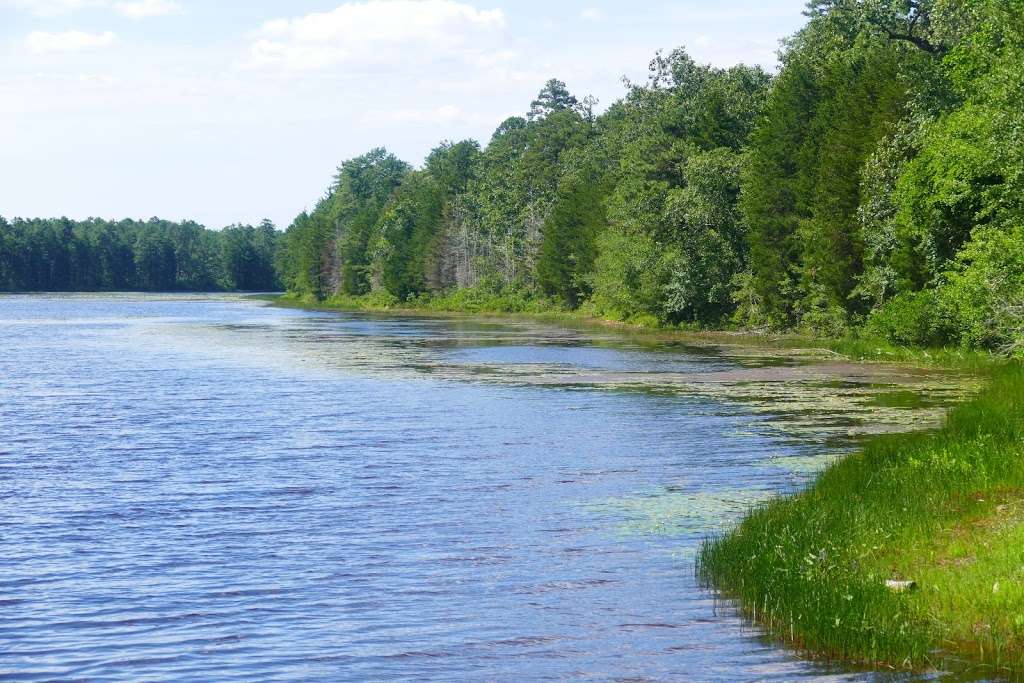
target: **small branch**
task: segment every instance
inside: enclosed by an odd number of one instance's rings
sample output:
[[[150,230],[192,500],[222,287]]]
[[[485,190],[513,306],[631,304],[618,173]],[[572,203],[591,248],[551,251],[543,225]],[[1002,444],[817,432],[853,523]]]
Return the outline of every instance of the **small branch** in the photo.
[[[923,38],[915,36],[910,33],[897,33],[877,23],[873,22],[872,23],[883,30],[891,40],[905,41],[910,43],[922,50],[936,56],[942,55],[946,51],[944,47],[935,45]]]

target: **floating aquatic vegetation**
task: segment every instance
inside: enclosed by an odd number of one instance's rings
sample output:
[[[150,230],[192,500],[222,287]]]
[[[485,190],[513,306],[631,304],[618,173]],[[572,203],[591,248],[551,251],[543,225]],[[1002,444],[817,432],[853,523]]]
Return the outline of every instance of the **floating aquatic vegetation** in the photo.
[[[844,452],[833,450],[810,454],[793,454],[789,455],[779,454],[763,460],[758,466],[764,468],[779,468],[796,475],[810,475],[821,471],[844,456]]]
[[[866,435],[938,426],[947,408],[980,389],[979,380],[960,374],[873,363],[850,363],[826,349],[784,348],[753,344],[748,340],[697,339],[687,341],[655,335],[640,337],[621,331],[566,328],[524,320],[425,319],[349,314],[312,314],[294,311],[287,325],[230,325],[218,327],[182,324],[158,326],[160,339],[181,338],[180,351],[275,367],[284,371],[344,372],[367,376],[400,379],[418,378],[527,387],[599,390],[700,398],[734,406],[759,418],[753,428],[800,440],[853,439]],[[155,330],[143,320],[132,330],[111,331],[122,343],[135,343]]]
[[[710,530],[723,529],[736,520],[757,503],[764,500],[770,495],[770,491],[742,490],[719,490],[675,491],[666,489],[653,494],[612,499],[584,504],[584,509],[596,516],[608,516],[619,519],[614,526],[617,533],[625,535],[639,535],[683,536],[697,534],[705,534]]]

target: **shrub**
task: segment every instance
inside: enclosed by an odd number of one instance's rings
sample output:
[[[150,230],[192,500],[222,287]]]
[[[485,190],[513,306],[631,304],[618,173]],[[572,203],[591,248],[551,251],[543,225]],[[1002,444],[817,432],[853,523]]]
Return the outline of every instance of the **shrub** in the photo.
[[[941,309],[941,304],[935,290],[925,290],[918,292],[907,292],[897,295],[871,314],[867,323],[868,331],[896,345],[926,346],[939,346],[948,342],[950,334],[949,326]]]
[[[987,228],[976,230],[971,241],[959,252],[938,293],[943,305],[952,312],[958,340],[963,346],[985,348],[1020,356],[1024,350],[1024,226],[1010,230]]]
[[[643,233],[629,233],[612,228],[601,233],[598,238],[598,256],[590,283],[593,293],[591,302],[599,316],[621,321],[645,314],[654,314],[658,309],[664,279],[659,258],[659,247],[650,236]]]

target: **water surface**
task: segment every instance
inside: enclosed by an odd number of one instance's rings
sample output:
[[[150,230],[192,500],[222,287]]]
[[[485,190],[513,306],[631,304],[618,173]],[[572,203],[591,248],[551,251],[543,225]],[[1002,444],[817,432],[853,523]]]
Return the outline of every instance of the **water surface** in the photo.
[[[891,372],[839,378],[751,349],[705,348],[525,323],[326,314],[283,309],[235,296],[0,296],[0,679],[32,681],[328,680],[333,681],[672,681],[855,681],[875,678],[809,663],[764,639],[694,581],[692,561],[701,538],[725,528],[763,497],[798,486],[857,434],[933,420],[959,390],[955,380]],[[791,379],[736,371],[796,367]]]

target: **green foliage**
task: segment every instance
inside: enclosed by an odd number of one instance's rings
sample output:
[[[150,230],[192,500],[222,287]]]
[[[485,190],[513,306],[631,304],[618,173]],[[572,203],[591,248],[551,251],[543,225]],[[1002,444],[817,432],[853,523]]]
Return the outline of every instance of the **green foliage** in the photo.
[[[274,266],[280,235],[268,220],[259,227],[233,226],[217,233],[192,222],[174,223],[153,218],[146,222],[126,220],[115,222],[92,219],[76,222],[65,218],[6,221],[0,217],[0,291],[211,291],[224,290],[277,291],[281,285]]]
[[[741,66],[726,70],[697,65],[684,51],[676,51],[667,57],[656,56],[647,85],[633,85],[612,133],[626,130],[616,151],[615,185],[609,200],[610,229],[620,234],[604,236],[595,272],[594,302],[597,308],[622,319],[648,315],[668,324],[689,323],[716,324],[732,312],[731,280],[745,267],[747,252],[746,227],[736,207],[739,190],[740,151],[763,102],[769,77],[759,70]]]
[[[766,112],[753,136],[743,191],[743,210],[751,228],[753,281],[771,322],[779,328],[792,325],[829,330],[841,327],[862,310],[862,301],[854,295],[864,269],[865,241],[858,218],[862,199],[861,169],[901,118],[910,93],[900,70],[914,68],[921,59],[868,32],[852,30],[827,13],[812,21],[791,45],[783,70],[772,92]]]
[[[536,296],[534,292],[517,285],[508,285],[501,280],[491,279],[483,281],[472,287],[459,289],[448,293],[424,300],[421,305],[428,310],[447,311],[456,311],[472,313],[539,313],[556,312],[562,310],[556,302]]]
[[[1021,224],[1024,169],[1021,98],[1024,94],[1024,78],[1020,76],[1022,11],[1020,0],[994,0],[964,6],[943,0],[915,3],[834,1],[813,3],[810,23],[790,42],[763,117],[752,136],[743,175],[741,205],[749,226],[751,274],[739,299],[758,302],[755,311],[773,328],[793,327],[828,335],[838,335],[867,316],[876,331],[891,339],[928,343],[957,340],[990,348],[1006,341],[1006,335],[982,335],[956,326],[972,324],[952,309],[945,296],[916,293],[935,288],[981,226],[1005,228]]]
[[[597,237],[607,226],[607,211],[604,203],[608,190],[602,185],[600,170],[591,163],[573,173],[565,176],[559,186],[551,212],[544,224],[537,266],[537,281],[544,293],[557,298],[570,308],[575,308],[590,295],[590,280],[597,252]]]
[[[586,144],[592,132],[592,124],[573,107],[548,103],[529,119],[511,118],[500,126],[482,156],[478,174],[469,189],[481,235],[478,261],[470,285],[479,277],[497,273],[509,284],[518,283],[528,286],[535,284],[536,266],[544,224],[550,215],[561,178],[566,169],[563,157]]]
[[[409,165],[379,147],[362,156],[344,162],[339,169],[333,190],[323,208],[326,218],[333,227],[334,235],[328,235],[326,245],[333,240],[337,253],[336,269],[328,266],[328,283],[341,293],[354,295],[370,292],[372,270],[369,244],[375,227],[388,201],[410,171]]]
[[[800,247],[797,234],[802,216],[798,209],[801,174],[804,170],[799,157],[818,99],[811,67],[795,55],[790,55],[785,67],[774,83],[762,117],[752,134],[743,173],[740,206],[750,234],[751,290],[759,302],[763,321],[775,328],[790,327],[795,321],[793,293],[798,279]]]
[[[920,143],[916,142],[922,133],[919,121],[907,119],[898,124],[897,130],[881,142],[861,171],[861,204],[858,208],[858,225],[864,245],[864,269],[858,278],[858,285],[853,294],[865,305],[873,310],[881,306],[896,293],[917,290],[924,286],[927,279],[914,255],[913,245],[903,235],[896,220],[899,209],[896,187],[906,162]]]
[[[403,301],[426,291],[426,260],[431,249],[442,216],[443,196],[441,189],[434,177],[428,173],[417,171],[408,174],[392,196],[387,207],[381,214],[373,230],[369,251],[374,272],[373,280],[374,290],[382,289]]]
[[[958,255],[938,292],[944,307],[949,310],[954,321],[957,339],[963,347],[996,349],[1014,355],[1024,355],[1024,226],[1011,230],[985,228],[976,232],[972,239]]]
[[[556,79],[552,79],[547,82],[531,105],[528,117],[531,121],[545,117],[555,112],[565,110],[577,110],[580,106],[578,99],[570,93],[565,83]]]
[[[670,273],[663,289],[662,313],[665,318],[674,322],[684,321],[692,323],[719,324],[732,312],[734,303],[732,288],[736,277],[746,265],[746,229],[738,209],[740,156],[729,148],[720,147],[707,152],[697,152],[687,158],[683,170],[684,186],[670,190],[666,198],[663,222],[676,247],[671,253]]]
[[[904,292],[895,296],[873,312],[867,322],[867,331],[894,344],[908,346],[931,347],[940,346],[949,342],[949,322],[942,312],[939,298],[933,290],[924,290],[917,292]]]
[[[470,182],[474,176],[476,167],[480,160],[480,146],[475,140],[466,140],[457,143],[443,142],[429,154],[425,162],[425,169],[434,179],[446,195],[451,196],[466,191]]]
[[[349,311],[378,311],[395,309],[401,306],[402,302],[389,293],[383,290],[377,290],[368,294],[355,296],[343,294],[334,295],[323,302],[326,307]]]
[[[860,172],[867,159],[900,117],[907,98],[906,86],[898,78],[899,59],[890,45],[858,44],[847,53],[839,55],[822,67],[817,77],[820,98],[803,152],[805,182],[800,202],[804,209],[797,234],[801,247],[801,281],[805,290],[818,294],[822,301],[804,314],[825,309],[852,314],[860,312],[857,299],[851,297],[863,270],[864,240],[858,229],[857,212],[862,201]]]
[[[666,264],[653,238],[643,233],[632,234],[616,229],[608,229],[598,236],[598,256],[591,285],[593,293],[591,304],[596,314],[613,320],[628,321],[643,317],[652,317],[650,311],[657,309],[663,285],[667,275]]]
[[[906,252],[912,253],[911,268],[923,274],[922,285],[935,282],[980,225],[1007,228],[1024,222],[1024,110],[1020,106],[1024,93],[1024,77],[1019,66],[1024,58],[1024,10],[1020,1],[984,2],[983,22],[956,47],[945,61],[952,90],[960,102],[923,124],[913,158],[907,162],[897,187],[897,227]]]
[[[900,239],[914,246],[914,269],[924,273],[927,279],[934,278],[968,240],[974,227],[993,220],[993,206],[1000,203],[999,195],[1007,190],[1000,173],[997,126],[991,111],[971,105],[966,105],[955,112],[925,126],[920,146],[915,157],[906,164],[897,184],[897,223]]]
[[[330,238],[333,233],[331,226],[326,218],[326,200],[322,200],[312,215],[304,212],[297,217],[284,235],[277,260],[277,268],[288,291],[299,296],[320,299],[327,295],[330,289],[330,274],[333,269],[331,264],[333,243]]]
[[[134,267],[140,288],[153,291],[168,291],[174,288],[177,266],[176,254],[173,245],[166,236],[145,231],[137,240],[134,250]]]
[[[873,31],[890,40],[903,41],[928,54],[942,56],[950,46],[943,40],[949,36],[942,30],[949,27],[949,22],[942,23],[952,3],[946,0],[815,0],[810,3],[810,12],[812,16],[831,18],[848,24],[860,31]]]
[[[224,265],[224,286],[229,289],[252,291],[271,289],[277,278],[274,263],[275,252],[278,236],[276,229],[269,220],[264,220],[257,229],[250,226],[231,226],[224,229],[221,235],[221,258]]]

